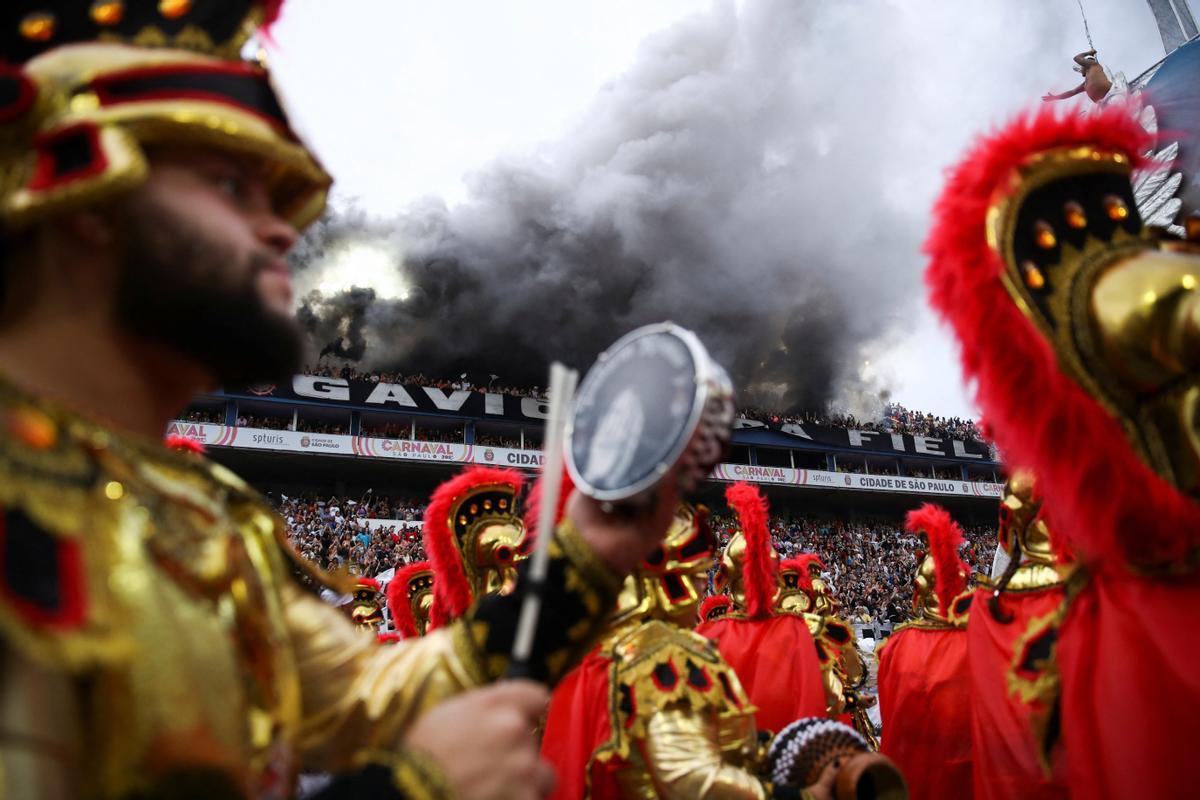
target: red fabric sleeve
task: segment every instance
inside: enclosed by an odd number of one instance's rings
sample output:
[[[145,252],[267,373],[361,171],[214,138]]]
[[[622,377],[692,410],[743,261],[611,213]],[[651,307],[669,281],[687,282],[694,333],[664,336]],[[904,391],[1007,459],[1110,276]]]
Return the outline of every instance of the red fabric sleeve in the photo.
[[[1195,797],[1198,785],[1191,768],[1196,762],[1196,727],[1200,710],[1200,641],[1195,637],[1197,613],[1200,609],[1200,578],[1149,580],[1126,574],[1098,574],[1073,601],[1060,633],[1058,658],[1062,679],[1062,739],[1066,746],[1068,779],[1073,797],[1101,798],[1156,797]]]
[[[609,739],[610,723],[608,710],[611,661],[594,651],[563,679],[553,692],[543,735],[541,754],[557,771],[557,784],[551,800],[581,800],[588,796],[586,779],[592,754]],[[593,792],[592,797],[604,796]]]
[[[965,630],[927,630],[907,628],[893,635],[881,654],[878,672],[878,694],[883,727],[881,751],[894,760],[903,772],[913,800],[970,800],[972,780],[970,725],[970,691],[967,658],[967,638]]]
[[[1038,755],[1040,745],[1035,736],[1032,717],[1033,708],[1008,691],[1007,677],[1014,655],[1015,643],[1028,628],[1031,621],[1055,612],[1064,600],[1063,587],[1052,587],[1038,591],[1007,594],[1002,597],[1002,609],[1014,617],[1008,624],[998,623],[986,609],[991,591],[976,590],[967,632],[972,699],[971,735],[974,751],[974,788],[976,800],[1006,800],[1017,797],[1033,800],[1051,800],[1068,797],[1062,758],[1055,761],[1056,775],[1045,776]]]
[[[789,615],[781,615],[759,620],[729,619],[725,618],[700,624],[695,631],[716,642],[723,657],[735,672],[756,709],[756,724],[759,729],[776,732],[799,718],[826,715],[826,698],[814,642],[804,619]]]

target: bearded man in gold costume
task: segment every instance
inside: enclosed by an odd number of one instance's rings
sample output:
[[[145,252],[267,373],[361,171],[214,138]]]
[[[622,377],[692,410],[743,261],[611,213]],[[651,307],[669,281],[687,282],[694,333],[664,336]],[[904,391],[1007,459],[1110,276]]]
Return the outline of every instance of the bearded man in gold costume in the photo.
[[[372,797],[537,797],[552,780],[531,734],[547,697],[542,687],[524,681],[477,690],[505,673],[522,590],[478,600],[457,622],[419,640],[384,647],[301,587],[293,572],[303,568],[284,543],[282,522],[255,491],[223,467],[160,443],[167,422],[201,389],[289,378],[302,350],[285,255],[301,230],[321,213],[330,179],[294,133],[263,64],[240,59],[257,24],[280,10],[247,0],[101,0],[90,3],[12,1],[0,10],[0,213],[3,266],[0,318],[0,679],[0,795],[37,798],[288,797],[300,768],[343,773],[341,786],[369,786]],[[533,677],[552,684],[594,645],[626,572],[659,542],[674,507],[616,520],[577,494],[551,544],[550,578],[532,664]]]

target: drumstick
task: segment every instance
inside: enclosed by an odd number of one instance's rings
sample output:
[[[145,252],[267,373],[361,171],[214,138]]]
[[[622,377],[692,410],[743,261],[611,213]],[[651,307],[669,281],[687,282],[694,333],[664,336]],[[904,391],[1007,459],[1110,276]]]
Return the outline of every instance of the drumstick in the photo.
[[[578,372],[556,362],[550,366],[550,406],[544,442],[540,503],[537,520],[538,537],[526,577],[527,589],[521,608],[507,678],[528,677],[534,638],[543,598],[548,564],[549,543],[553,535],[558,500],[561,489],[564,449],[564,436],[569,409],[572,402],[578,377]]]

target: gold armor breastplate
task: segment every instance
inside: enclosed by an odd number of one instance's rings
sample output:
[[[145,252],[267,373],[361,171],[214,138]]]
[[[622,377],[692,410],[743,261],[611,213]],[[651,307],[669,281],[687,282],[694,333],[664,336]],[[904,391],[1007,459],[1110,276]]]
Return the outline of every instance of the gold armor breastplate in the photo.
[[[708,761],[698,742],[709,741],[720,751],[724,765],[752,770],[759,755],[753,708],[737,678],[708,639],[669,623],[653,620],[617,630],[601,649],[612,661],[609,686],[612,697],[611,738],[594,756],[598,760],[620,759],[617,777],[626,798],[659,798],[645,754],[652,751],[659,762],[669,761],[673,772],[687,771],[693,762],[698,773]],[[719,796],[761,797],[762,786],[750,771],[725,772]],[[645,747],[646,738],[654,738],[654,748]]]
[[[255,797],[290,791],[291,749],[299,719],[299,690],[278,591],[288,571],[275,540],[276,517],[235,477],[221,467],[147,444],[125,442],[96,426],[4,396],[8,431],[0,434],[0,501],[6,520],[5,557],[17,557],[43,584],[9,580],[0,607],[0,631],[11,649],[2,672],[4,702],[0,712],[6,743],[28,732],[29,711],[11,700],[50,682],[77,690],[79,730],[64,731],[54,747],[35,746],[19,758],[5,745],[4,765],[32,764],[26,778],[45,768],[88,779],[72,791],[104,797],[146,790],[182,769],[195,769]],[[6,774],[9,790],[21,778]]]

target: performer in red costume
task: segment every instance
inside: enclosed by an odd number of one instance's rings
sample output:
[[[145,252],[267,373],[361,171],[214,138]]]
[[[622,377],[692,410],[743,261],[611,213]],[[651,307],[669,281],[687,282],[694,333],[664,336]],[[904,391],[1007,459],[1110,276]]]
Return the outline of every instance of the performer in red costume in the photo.
[[[904,774],[913,799],[971,798],[972,760],[970,729],[971,694],[965,630],[972,596],[965,592],[969,570],[957,553],[964,534],[943,508],[928,503],[907,515],[906,530],[926,536],[930,551],[922,560],[914,577],[914,619],[898,627],[879,652],[878,693],[884,727],[881,751],[892,758]]]
[[[716,588],[731,598],[731,610],[716,620],[702,622],[695,630],[716,642],[724,658],[734,669],[757,710],[756,721],[761,730],[778,731],[796,719],[827,714],[826,692],[812,632],[804,615],[776,610],[775,599],[779,591],[778,556],[769,539],[767,501],[756,488],[746,483],[735,483],[727,488],[726,499],[737,515],[741,528],[727,544],[716,578]]]
[[[1200,261],[1195,243],[1158,241],[1144,228],[1135,205],[1130,175],[1151,143],[1139,123],[1118,106],[1086,116],[1028,115],[980,142],[948,179],[928,244],[930,298],[962,343],[965,376],[976,384],[979,405],[1009,463],[1037,475],[1046,523],[1078,559],[1080,567],[1067,582],[1064,601],[1054,613],[1032,620],[1021,636],[1008,677],[1011,687],[1048,710],[1043,751],[1049,753],[1059,731],[1070,795],[1091,798],[1193,796],[1194,722],[1200,709],[1200,648],[1192,636],[1200,603],[1197,557],[1200,553],[1200,442],[1195,421],[1196,394],[1200,391],[1200,298],[1196,293]]]
[[[1051,711],[1034,698],[1010,691],[1007,678],[1019,642],[1034,620],[1054,615],[1064,602],[1064,582],[1072,570],[1070,563],[1054,552],[1050,532],[1041,514],[1041,500],[1035,496],[1033,477],[1028,471],[1017,470],[1006,484],[1000,508],[999,545],[1009,560],[1003,575],[977,588],[967,632],[971,685],[971,737],[974,756],[974,790],[976,799],[997,800],[1018,796],[1032,800],[1052,800],[1068,796],[1061,758],[1052,773],[1040,746],[1042,729],[1049,720]]]

